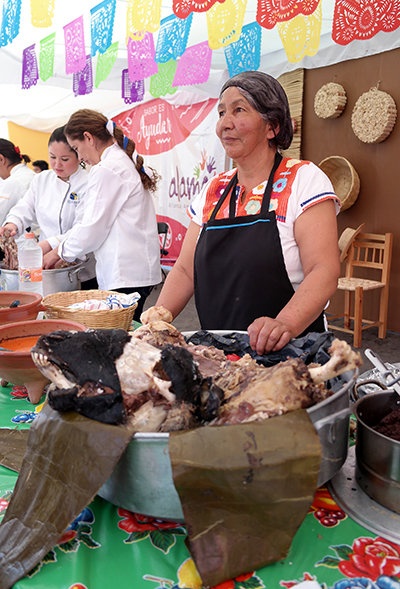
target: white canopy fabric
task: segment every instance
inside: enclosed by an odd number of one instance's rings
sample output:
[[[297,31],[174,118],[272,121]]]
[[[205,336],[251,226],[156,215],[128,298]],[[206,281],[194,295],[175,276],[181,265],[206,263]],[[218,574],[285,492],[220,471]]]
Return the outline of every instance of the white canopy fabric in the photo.
[[[90,53],[90,10],[99,4],[99,0],[55,0],[55,15],[50,28],[37,28],[31,25],[30,0],[22,0],[20,32],[13,42],[0,49],[0,122],[6,120],[31,129],[51,132],[55,127],[63,124],[74,111],[80,108],[90,108],[98,110],[111,117],[134,106],[125,103],[121,96],[121,80],[122,70],[127,68],[126,33],[126,0],[117,0],[112,42],[119,41],[118,57],[108,78],[88,95],[75,97],[72,86],[73,74],[66,75],[64,34],[63,27],[79,16],[84,16],[86,53]],[[262,28],[261,56],[259,69],[277,77],[286,72],[301,68],[315,68],[333,64],[346,60],[359,58],[400,47],[400,35],[398,29],[391,32],[380,32],[368,40],[355,40],[347,45],[337,45],[332,39],[332,23],[335,0],[320,0],[322,19],[318,50],[313,56],[307,55],[297,62],[289,61],[276,26],[271,30]],[[41,40],[56,31],[54,75],[45,82],[39,79],[36,86],[22,90],[22,55],[24,49],[34,44],[38,56]],[[188,104],[202,101],[206,98],[217,97],[222,84],[229,77],[224,49],[217,49],[212,52],[211,71],[207,82],[198,85],[180,87],[175,94],[163,96],[171,104]],[[206,13],[194,13],[187,46],[195,45],[208,40]],[[247,0],[243,25],[256,22],[257,0]],[[173,14],[171,0],[162,0],[161,19]],[[150,81],[145,79],[145,101],[154,99],[149,91]],[[367,4],[367,0],[353,0],[353,4]],[[93,57],[93,67],[95,71],[97,57]],[[157,42],[157,30],[154,34],[155,46]]]

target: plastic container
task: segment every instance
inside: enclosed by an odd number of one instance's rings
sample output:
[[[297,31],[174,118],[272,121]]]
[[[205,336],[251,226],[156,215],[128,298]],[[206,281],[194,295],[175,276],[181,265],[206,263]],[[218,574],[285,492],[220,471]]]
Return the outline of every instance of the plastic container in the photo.
[[[7,281],[6,281],[5,277],[1,275],[1,269],[0,272],[0,291],[7,291],[8,289]]]
[[[18,247],[19,291],[38,293],[43,296],[42,267],[43,263],[43,254],[42,250],[36,241],[34,233],[26,233],[24,242]]]

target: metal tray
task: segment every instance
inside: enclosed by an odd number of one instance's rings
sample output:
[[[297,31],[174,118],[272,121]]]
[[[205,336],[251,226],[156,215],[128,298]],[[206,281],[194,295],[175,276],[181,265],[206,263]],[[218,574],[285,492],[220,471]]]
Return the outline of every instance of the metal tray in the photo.
[[[169,433],[137,433],[126,448],[111,476],[99,491],[99,496],[118,506],[134,512],[162,519],[180,522],[184,521],[180,500],[174,485],[168,447]],[[323,453],[318,482],[318,486],[323,485],[339,471],[347,458],[350,413],[350,391],[358,375],[358,370],[343,375],[347,382],[342,388],[327,399],[307,410],[320,438]],[[233,331],[213,332],[225,335]],[[184,332],[185,337],[193,332]]]

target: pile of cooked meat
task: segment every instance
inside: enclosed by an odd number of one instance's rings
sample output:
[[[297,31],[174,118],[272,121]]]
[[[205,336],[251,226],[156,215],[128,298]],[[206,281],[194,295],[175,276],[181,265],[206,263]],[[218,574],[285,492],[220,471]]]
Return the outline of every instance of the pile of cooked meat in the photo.
[[[85,332],[54,332],[40,337],[32,352],[32,357],[36,365],[52,383],[48,391],[48,401],[53,408],[60,411],[75,410],[90,418],[107,423],[128,425],[136,431],[149,432],[183,430],[205,425],[218,425],[240,423],[264,419],[301,408],[307,408],[326,398],[332,393],[323,383],[362,364],[361,356],[352,350],[346,342],[335,339],[330,348],[331,359],[325,364],[308,367],[300,358],[287,360],[269,368],[262,366],[247,354],[236,361],[228,360],[223,351],[216,348],[187,343],[184,337],[171,323],[172,318],[166,309],[154,307],[145,312],[141,318],[143,325],[131,334],[123,330],[93,330]]]
[[[0,236],[0,248],[4,253],[3,263],[4,265],[4,269],[13,270],[17,270],[18,268],[17,245],[15,241],[14,237],[10,237],[10,231],[6,230],[2,236]]]
[[[395,409],[397,410],[393,410],[380,421],[373,429],[383,435],[392,439],[400,442],[400,409]]]

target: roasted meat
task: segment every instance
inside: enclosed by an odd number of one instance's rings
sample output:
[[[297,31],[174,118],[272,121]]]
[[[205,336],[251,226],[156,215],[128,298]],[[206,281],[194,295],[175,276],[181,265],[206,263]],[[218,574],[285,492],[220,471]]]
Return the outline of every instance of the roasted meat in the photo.
[[[73,409],[88,417],[109,423],[129,423],[137,431],[168,431],[191,428],[209,424],[218,425],[260,420],[300,408],[308,408],[331,394],[323,382],[361,365],[361,358],[344,342],[334,340],[330,349],[331,359],[323,366],[308,367],[300,358],[292,359],[267,368],[259,364],[247,354],[235,362],[228,360],[222,351],[215,348],[187,344],[182,335],[170,324],[158,320],[149,323],[130,334],[123,330],[92,330],[85,332],[56,332],[40,338],[32,352],[34,363],[54,384],[48,394],[49,403],[54,409],[63,410]]]
[[[124,348],[130,337],[124,329],[118,330],[96,330],[84,332],[77,332],[57,331],[40,337],[31,352],[32,359],[41,372],[55,385],[48,391],[48,400],[52,408],[61,411],[73,410],[87,417],[106,423],[122,423],[126,418],[119,378],[116,370],[115,361],[122,353]]]
[[[259,420],[278,415],[297,409],[310,407],[328,397],[330,393],[323,382],[362,365],[361,355],[354,352],[346,342],[335,339],[330,348],[331,358],[325,365],[308,368],[300,358],[292,359],[269,368],[260,367],[250,356],[245,356],[234,364],[232,368],[214,377],[214,382],[224,390],[224,400],[221,406],[218,418],[214,421],[213,425],[240,423]]]
[[[18,270],[18,250],[16,242],[14,237],[10,237],[10,231],[6,230],[2,236],[0,236],[0,248],[4,253],[4,257],[3,261],[5,269],[10,270]]]

